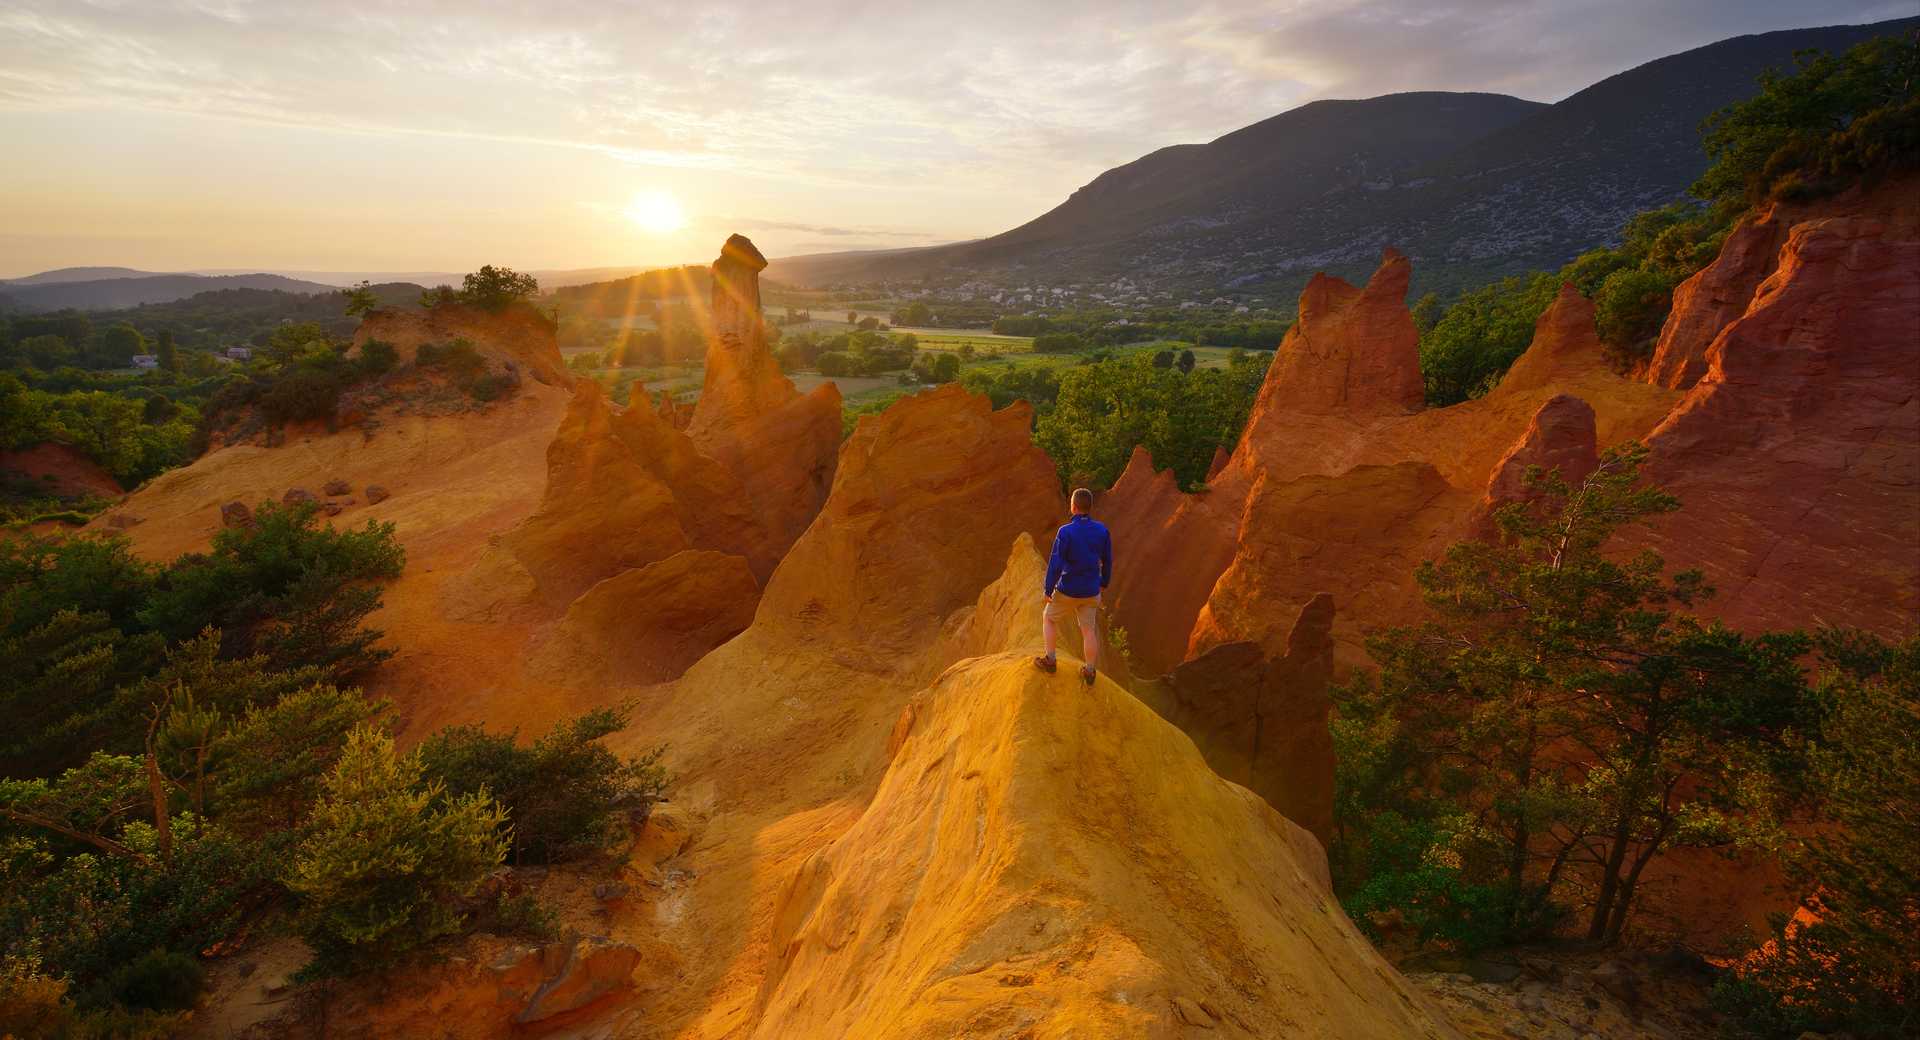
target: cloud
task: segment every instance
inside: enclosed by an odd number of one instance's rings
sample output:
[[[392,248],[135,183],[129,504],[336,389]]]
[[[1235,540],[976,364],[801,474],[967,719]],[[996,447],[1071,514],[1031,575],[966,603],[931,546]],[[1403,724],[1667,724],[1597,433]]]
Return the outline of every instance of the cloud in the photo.
[[[1178,8],[1138,0],[900,5],[880,9],[853,0],[683,5],[612,5],[574,0],[527,5],[254,2],[125,3],[15,0],[0,17],[0,105],[19,108],[144,107],[330,127],[479,135],[589,147],[645,164],[708,165],[845,182],[908,183],[930,176],[971,176],[1015,184],[1064,166],[1091,172],[1170,143],[1207,139],[1314,97],[1367,95],[1402,89],[1485,89],[1550,100],[1628,65],[1738,32],[1872,17],[1898,6],[1884,3],[1831,4],[1818,13],[1782,0],[1711,0],[1682,4],[1644,0],[1611,6],[1603,16],[1573,0],[1460,0],[1447,4],[1218,2]]]
[[[1550,101],[1632,65],[1738,33],[1899,16],[1911,0],[1808,3],[1785,0],[1627,0],[1600,8],[1573,0],[1454,0],[1428,4],[1313,0],[1080,0],[873,4],[866,0],[713,0],[697,5],[558,0],[537,4],[271,0],[9,0],[0,10],[0,133],[8,113],[159,112],[367,134],[474,139],[594,152],[634,166],[724,172],[837,202],[820,208],[740,206],[771,218],[800,218],[780,230],[827,240],[924,241],[1003,231],[1010,213],[1039,214],[1105,169],[1170,144],[1207,140],[1310,100],[1416,89],[1490,90]],[[934,232],[913,230],[906,199],[924,200]],[[858,212],[869,197],[893,200],[887,214]],[[989,199],[992,217],[967,216]]]

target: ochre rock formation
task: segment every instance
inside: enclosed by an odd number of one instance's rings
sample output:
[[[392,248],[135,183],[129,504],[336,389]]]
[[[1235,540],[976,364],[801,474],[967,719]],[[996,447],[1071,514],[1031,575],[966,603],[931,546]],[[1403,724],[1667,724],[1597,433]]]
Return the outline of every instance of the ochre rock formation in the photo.
[[[864,809],[837,840],[802,860],[773,903],[769,962],[744,1035],[757,1038],[883,1037],[910,1040],[974,1036],[1147,1040],[1201,1035],[1351,1038],[1456,1036],[1416,991],[1384,962],[1333,902],[1319,845],[1247,790],[1213,776],[1191,741],[1111,681],[1083,691],[1075,678],[1039,674],[1023,656],[1001,654],[958,665],[914,701],[893,735],[891,762]]]
[[[863,416],[841,450],[832,489],[824,508],[774,572],[759,609],[757,624],[792,626],[818,639],[896,647],[967,603],[1003,570],[1008,546],[1022,531],[1050,545],[1051,531],[1066,517],[1054,465],[1030,440],[1031,409],[1022,401],[995,412],[988,399],[951,384],[898,401],[879,416]]]
[[[570,405],[547,450],[548,484],[538,511],[505,536],[504,543],[534,579],[539,596],[552,605],[564,605],[602,579],[667,558],[693,545],[680,521],[681,507],[674,488],[655,467],[657,457],[640,453],[623,435],[659,421],[651,411],[630,409],[617,418],[634,417],[631,422],[618,422],[598,383],[583,380],[577,385]]]
[[[1920,179],[1906,175],[1869,187],[1856,187],[1836,197],[1811,203],[1773,202],[1742,218],[1728,237],[1715,260],[1674,289],[1672,311],[1662,329],[1646,374],[1648,381],[1676,389],[1689,389],[1709,370],[1708,350],[1723,329],[1748,310],[1760,285],[1777,270],[1781,250],[1793,228],[1804,221],[1837,217],[1862,217],[1880,224],[1886,237],[1908,241],[1920,236],[1920,208],[1911,204],[1920,187]]]
[[[499,363],[511,363],[513,370],[523,371],[542,384],[565,387],[574,381],[559,352],[553,323],[530,304],[515,304],[495,311],[461,303],[445,303],[422,310],[379,309],[366,315],[353,336],[354,350],[369,340],[379,340],[394,346],[401,363],[411,363],[422,344],[444,345],[460,338],[469,341],[482,356]]]
[[[960,608],[947,618],[939,642],[927,661],[929,678],[956,661],[1014,650],[1036,655],[1045,647],[1041,628],[1042,594],[1047,561],[1030,533],[1021,532],[1016,538],[1001,576],[982,590],[975,604]],[[1133,689],[1133,680],[1127,656],[1112,645],[1108,611],[1100,612],[1101,640],[1099,670],[1123,688]],[[1056,647],[1062,672],[1073,672],[1081,658],[1083,645],[1076,618],[1070,614],[1060,622]]]
[[[1395,250],[1387,249],[1380,266],[1364,288],[1359,289],[1323,273],[1315,275],[1300,295],[1298,318],[1290,328],[1272,363],[1276,374],[1263,385],[1257,410],[1298,412],[1405,413],[1421,408],[1425,391],[1418,367],[1418,334],[1404,301],[1411,274],[1411,262]]]
[[[1773,272],[1787,226],[1775,219],[1770,209],[1764,216],[1744,218],[1729,235],[1715,260],[1674,288],[1672,311],[1662,329],[1646,375],[1649,381],[1675,389],[1688,389],[1707,371],[1707,350],[1722,328],[1745,312],[1761,282]]]
[[[1154,672],[1163,672],[1185,657],[1193,619],[1204,604],[1216,578],[1232,562],[1233,532],[1206,507],[1219,496],[1211,490],[1191,497],[1180,492],[1171,469],[1157,472],[1144,447],[1136,447],[1119,481],[1096,501],[1096,513],[1115,535],[1115,569],[1106,597],[1108,609],[1123,621],[1134,656]]]
[[[589,682],[617,679],[627,683],[656,683],[676,678],[709,651],[744,630],[751,620],[760,589],[744,558],[708,550],[690,549],[599,581],[567,606],[566,613],[534,653],[529,667],[558,679]]]
[[[1421,386],[1405,300],[1406,260],[1391,252],[1364,290],[1322,277],[1302,296],[1301,311],[1312,354],[1286,360],[1304,345],[1290,334],[1270,369],[1244,433],[1230,460],[1201,494],[1183,495],[1150,474],[1150,463],[1138,456],[1101,505],[1103,515],[1123,520],[1116,526],[1116,613],[1142,667],[1159,674],[1219,644],[1253,640],[1271,657],[1281,657],[1292,614],[1321,590],[1335,590],[1342,600],[1333,635],[1342,664],[1362,664],[1367,632],[1414,618],[1420,607],[1412,570],[1468,531],[1495,467],[1513,450],[1545,403],[1557,395],[1575,395],[1592,408],[1598,445],[1644,436],[1670,409],[1678,392],[1622,377],[1609,368],[1593,324],[1593,306],[1569,285],[1538,320],[1530,347],[1486,396],[1446,408],[1410,411],[1405,389],[1386,396],[1368,387]],[[1400,366],[1394,379],[1380,374],[1389,365]]]
[[[1676,566],[1700,566],[1718,592],[1709,610],[1741,626],[1857,625],[1892,637],[1909,630],[1920,615],[1920,239],[1872,218],[1841,217],[1805,221],[1792,227],[1772,275],[1760,285],[1744,314],[1721,331],[1708,351],[1708,371],[1649,438],[1649,478],[1680,498],[1682,511],[1661,523],[1650,540]]]
[[[1471,536],[1480,540],[1492,540],[1498,533],[1493,514],[1503,506],[1535,497],[1527,482],[1527,475],[1537,466],[1541,471],[1556,470],[1570,486],[1577,486],[1598,464],[1595,418],[1592,408],[1575,396],[1561,394],[1547,400],[1536,413],[1519,441],[1494,467],[1481,502],[1470,525]]]
[[[1137,685],[1141,698],[1164,717],[1191,736],[1213,770],[1222,777],[1245,786],[1324,843],[1331,839],[1333,819],[1334,754],[1328,722],[1331,706],[1328,685],[1333,672],[1333,596],[1321,592],[1301,608],[1288,633],[1285,656],[1274,660],[1255,642],[1220,644],[1183,663],[1162,679]]]
[[[713,266],[711,315],[713,322],[701,395],[686,429],[695,446],[731,473],[751,497],[757,514],[780,550],[792,544],[820,509],[831,483],[842,431],[841,400],[836,384],[825,383],[803,396],[780,371],[766,340],[758,290],[758,274],[767,263],[748,239],[734,234]]]

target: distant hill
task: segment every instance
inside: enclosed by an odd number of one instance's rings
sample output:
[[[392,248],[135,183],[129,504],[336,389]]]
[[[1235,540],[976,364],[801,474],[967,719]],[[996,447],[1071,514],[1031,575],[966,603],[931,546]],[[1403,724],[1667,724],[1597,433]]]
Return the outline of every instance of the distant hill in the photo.
[[[121,276],[72,281],[16,282],[0,285],[0,296],[12,309],[28,312],[43,312],[71,308],[83,310],[114,310],[184,299],[200,293],[225,289],[261,289],[295,293],[334,293],[337,287],[314,282],[302,281],[271,274],[219,276],[170,274]]]
[[[70,267],[51,270],[20,278],[0,280],[0,286],[22,286],[147,277],[155,276],[160,273],[121,267]]]
[[[664,299],[683,298],[703,303],[711,291],[710,269],[702,264],[648,270],[626,277],[590,283],[558,286],[553,289],[552,298],[566,313],[605,318],[649,314],[651,304]]]
[[[1752,94],[1763,69],[1789,66],[1796,50],[1839,51],[1874,36],[1911,29],[1920,18],[1869,25],[1786,31],[1738,37],[1644,64],[1547,106],[1492,94],[1417,93],[1354,101],[1317,101],[1203,144],[1168,147],[1102,174],[1035,221],[988,239],[922,249],[776,259],[766,277],[797,285],[969,279],[1076,281],[1127,275],[1138,282],[1173,287],[1237,289],[1285,297],[1317,269],[1364,276],[1385,245],[1395,245],[1415,259],[1417,288],[1459,289],[1511,273],[1558,266],[1586,249],[1611,240],[1630,216],[1681,197],[1706,166],[1697,127],[1712,111]]]
[[[366,280],[376,285],[386,283],[409,283],[425,286],[450,285],[459,287],[465,274],[445,271],[322,271],[287,269],[272,269],[261,272],[343,288]],[[650,270],[642,266],[615,266],[578,269],[533,270],[526,271],[535,277],[543,290],[615,279]],[[205,269],[193,273],[209,275],[228,275],[250,273],[261,269]]]

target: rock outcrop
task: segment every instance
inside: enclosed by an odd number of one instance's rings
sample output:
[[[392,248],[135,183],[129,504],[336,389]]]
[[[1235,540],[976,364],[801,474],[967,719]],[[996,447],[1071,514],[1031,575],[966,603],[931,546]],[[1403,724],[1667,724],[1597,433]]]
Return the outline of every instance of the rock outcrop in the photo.
[[[1289,329],[1273,361],[1273,371],[1262,388],[1260,408],[1268,411],[1394,414],[1419,410],[1425,393],[1418,363],[1418,333],[1404,303],[1412,268],[1405,256],[1389,248],[1367,286],[1358,289],[1337,278],[1318,273],[1301,293],[1297,319]]]
[[[714,648],[744,630],[751,621],[760,589],[744,558],[710,550],[688,549],[647,565],[633,568],[598,582],[569,604],[563,617],[532,655],[530,669],[573,682],[657,683],[673,679]]]
[[[1909,630],[1920,611],[1920,239],[1872,218],[1841,217],[1804,221],[1792,227],[1773,273],[1758,287],[1746,312],[1720,332],[1708,350],[1708,371],[1649,438],[1648,477],[1680,498],[1683,511],[1659,525],[1651,539],[1674,566],[1699,566],[1719,592],[1708,608],[1736,625],[1794,627],[1817,623],[1862,627],[1892,636]]]
[[[1407,261],[1390,252],[1364,290],[1321,276],[1302,296],[1300,321],[1270,368],[1240,443],[1203,493],[1183,496],[1139,457],[1100,505],[1103,515],[1141,523],[1120,527],[1114,608],[1141,665],[1158,674],[1224,643],[1252,641],[1274,660],[1283,656],[1292,614],[1322,589],[1340,590],[1342,604],[1333,632],[1342,663],[1361,664],[1368,630],[1410,620],[1420,610],[1413,569],[1473,528],[1493,476],[1552,398],[1575,395],[1593,411],[1593,443],[1607,445],[1647,434],[1680,395],[1611,372],[1594,328],[1592,304],[1567,285],[1537,322],[1532,345],[1487,395],[1449,408],[1414,410],[1421,381],[1410,315],[1404,303]],[[1563,404],[1543,414],[1555,420]]]
[[[1773,272],[1786,229],[1769,211],[1766,216],[1744,218],[1728,236],[1717,258],[1674,288],[1672,310],[1663,326],[1645,377],[1650,381],[1675,389],[1689,389],[1708,371],[1707,350],[1724,326],[1745,312],[1758,286]]]
[[[694,445],[729,471],[752,498],[763,523],[780,549],[790,546],[817,513],[831,485],[842,430],[841,399],[836,384],[825,383],[803,396],[781,372],[766,341],[757,280],[767,261],[746,237],[734,234],[713,265],[711,319],[713,324],[701,395],[685,428]]]
[[[1920,189],[1920,177],[1896,177],[1871,186],[1857,187],[1832,198],[1811,202],[1773,202],[1742,218],[1727,238],[1714,261],[1675,287],[1670,315],[1664,324],[1645,376],[1651,382],[1681,390],[1690,388],[1709,371],[1709,350],[1723,329],[1748,311],[1759,288],[1777,269],[1782,249],[1794,227],[1804,221],[1840,217],[1860,217],[1876,223],[1888,239],[1911,240],[1920,236],[1920,211],[1910,201]]]
[[[1333,901],[1319,844],[1249,792],[1212,775],[1191,741],[1109,680],[1083,691],[1071,676],[1042,676],[1020,655],[1000,655],[958,665],[914,701],[895,730],[890,763],[870,802],[839,838],[799,864],[772,906],[771,958],[745,1036],[937,1038],[976,1036],[1167,1038],[1194,1036],[1454,1037],[1420,994],[1383,962]]]
[[[529,304],[516,304],[496,311],[458,303],[447,303],[423,310],[376,310],[366,315],[354,335],[353,349],[373,339],[395,346],[400,363],[411,363],[422,345],[442,345],[458,340],[467,340],[484,357],[510,371],[526,371],[536,382],[565,388],[574,382],[558,349],[554,323]]]
[[[1328,722],[1332,704],[1328,689],[1333,669],[1333,596],[1322,592],[1301,608],[1288,634],[1285,655],[1275,660],[1256,642],[1234,642],[1216,646],[1185,662],[1163,678],[1136,687],[1146,704],[1191,736],[1215,773],[1248,788],[1325,844],[1332,838],[1334,755]]]
[[[1568,485],[1576,485],[1599,464],[1593,408],[1574,396],[1562,394],[1549,399],[1536,413],[1520,440],[1495,466],[1469,528],[1472,538],[1489,541],[1498,535],[1494,515],[1502,506],[1534,497],[1526,478],[1535,466],[1544,471],[1557,470]]]
[[[755,624],[796,628],[824,642],[904,649],[1002,573],[1008,547],[1020,533],[1047,540],[1066,512],[1053,465],[1030,438],[1031,409],[1022,401],[995,412],[988,399],[952,384],[899,401],[878,416],[863,416],[841,450],[832,490],[821,512],[774,572],[760,606]]]

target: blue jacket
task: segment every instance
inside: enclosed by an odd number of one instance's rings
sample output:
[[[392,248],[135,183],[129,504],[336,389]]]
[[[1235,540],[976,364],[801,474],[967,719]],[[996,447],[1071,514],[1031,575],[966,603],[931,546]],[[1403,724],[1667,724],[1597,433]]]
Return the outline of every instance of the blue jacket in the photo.
[[[1108,586],[1112,573],[1111,539],[1106,526],[1083,514],[1076,514],[1069,522],[1059,528],[1054,541],[1045,579],[1045,592],[1049,597],[1057,590],[1065,595],[1078,598],[1091,598]]]

